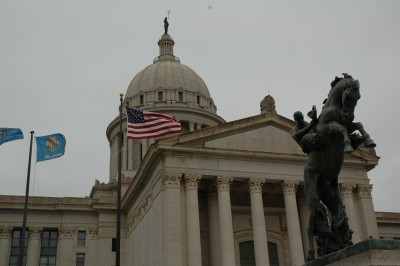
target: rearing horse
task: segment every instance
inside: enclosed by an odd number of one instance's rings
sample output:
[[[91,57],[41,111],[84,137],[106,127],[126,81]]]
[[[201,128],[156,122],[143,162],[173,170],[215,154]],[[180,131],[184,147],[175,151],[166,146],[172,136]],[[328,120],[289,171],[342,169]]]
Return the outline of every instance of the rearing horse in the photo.
[[[352,244],[352,232],[348,226],[346,213],[341,200],[338,181],[338,177],[344,160],[344,153],[352,152],[362,143],[368,147],[376,147],[374,142],[363,128],[362,123],[353,123],[355,106],[360,98],[359,82],[346,73],[343,78],[336,77],[331,84],[331,89],[318,118],[313,117],[313,124],[300,141],[300,146],[309,154],[309,160],[304,170],[304,188],[307,201],[310,211],[308,230],[309,246],[308,261],[315,259],[314,236],[317,236],[318,252],[320,256],[336,251]],[[350,134],[358,130],[362,135]],[[330,223],[329,221],[328,209],[332,217]]]

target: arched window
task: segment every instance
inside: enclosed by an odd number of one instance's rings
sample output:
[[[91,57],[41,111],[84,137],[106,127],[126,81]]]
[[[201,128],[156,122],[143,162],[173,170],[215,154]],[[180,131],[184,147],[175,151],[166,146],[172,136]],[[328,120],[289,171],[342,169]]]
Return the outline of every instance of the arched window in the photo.
[[[254,242],[252,241],[245,241],[240,243],[239,242],[240,262],[240,266],[256,266],[255,257],[254,246]],[[268,242],[268,250],[270,266],[279,266],[278,248],[276,243],[270,242]]]

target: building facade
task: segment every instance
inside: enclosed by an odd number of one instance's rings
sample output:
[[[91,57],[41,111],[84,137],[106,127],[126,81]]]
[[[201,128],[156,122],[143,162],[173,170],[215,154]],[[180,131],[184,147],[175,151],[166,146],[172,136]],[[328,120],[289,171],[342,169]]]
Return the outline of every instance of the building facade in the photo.
[[[127,140],[124,132],[123,146],[119,148],[119,121],[117,117],[108,126],[106,132],[110,145],[110,168],[108,181],[104,183],[96,180],[88,197],[81,198],[61,197],[31,197],[29,201],[28,232],[26,236],[26,265],[115,265],[115,254],[111,243],[116,234],[116,217],[118,150],[122,151],[122,218],[121,265],[209,265],[213,266],[252,265],[303,265],[308,250],[307,227],[309,213],[303,193],[303,169],[308,159],[289,134],[294,125],[294,121],[277,114],[273,97],[268,95],[260,103],[260,114],[227,123],[224,119],[217,115],[217,108],[204,81],[190,68],[182,64],[173,51],[174,41],[169,34],[163,34],[158,42],[160,52],[153,62],[134,77],[127,90],[124,101],[126,105],[148,111],[160,112],[173,116],[182,124],[183,133],[154,140]],[[353,234],[354,243],[370,238],[400,239],[400,214],[375,212],[371,195],[372,186],[368,178],[368,171],[375,167],[379,160],[374,150],[361,147],[352,154],[347,154],[339,179],[342,198]],[[0,195],[0,266],[16,265],[21,228],[24,197]],[[126,132],[126,119],[123,119],[122,131]]]

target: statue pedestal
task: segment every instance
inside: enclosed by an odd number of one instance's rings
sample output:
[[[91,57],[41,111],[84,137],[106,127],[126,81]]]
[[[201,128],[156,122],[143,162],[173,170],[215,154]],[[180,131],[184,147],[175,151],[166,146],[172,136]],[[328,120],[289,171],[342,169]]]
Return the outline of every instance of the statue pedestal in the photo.
[[[333,266],[342,265],[340,266],[371,265],[400,265],[400,240],[391,240],[369,239],[346,248],[322,257],[305,264],[305,266],[323,266],[328,265]]]

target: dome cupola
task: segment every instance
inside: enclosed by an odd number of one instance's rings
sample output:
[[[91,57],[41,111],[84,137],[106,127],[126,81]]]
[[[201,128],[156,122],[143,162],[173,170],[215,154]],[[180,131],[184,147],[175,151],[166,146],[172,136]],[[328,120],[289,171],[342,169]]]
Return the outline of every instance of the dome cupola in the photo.
[[[226,121],[215,113],[217,108],[204,81],[196,72],[186,65],[181,64],[180,59],[174,55],[174,47],[175,43],[172,37],[168,33],[168,22],[166,18],[164,21],[164,33],[158,41],[159,51],[159,55],[155,58],[151,64],[135,75],[128,87],[124,100],[124,104],[132,108],[166,114],[175,117],[181,124],[183,133],[201,129],[206,127],[218,125]],[[154,140],[127,140],[124,134],[123,156],[122,154],[122,170],[125,176],[133,176],[146,152],[149,147]],[[110,179],[115,177],[117,173],[117,163],[119,127],[119,119],[115,118],[109,125],[106,131],[107,137],[110,143]],[[123,119],[123,131],[126,131],[126,119]]]

